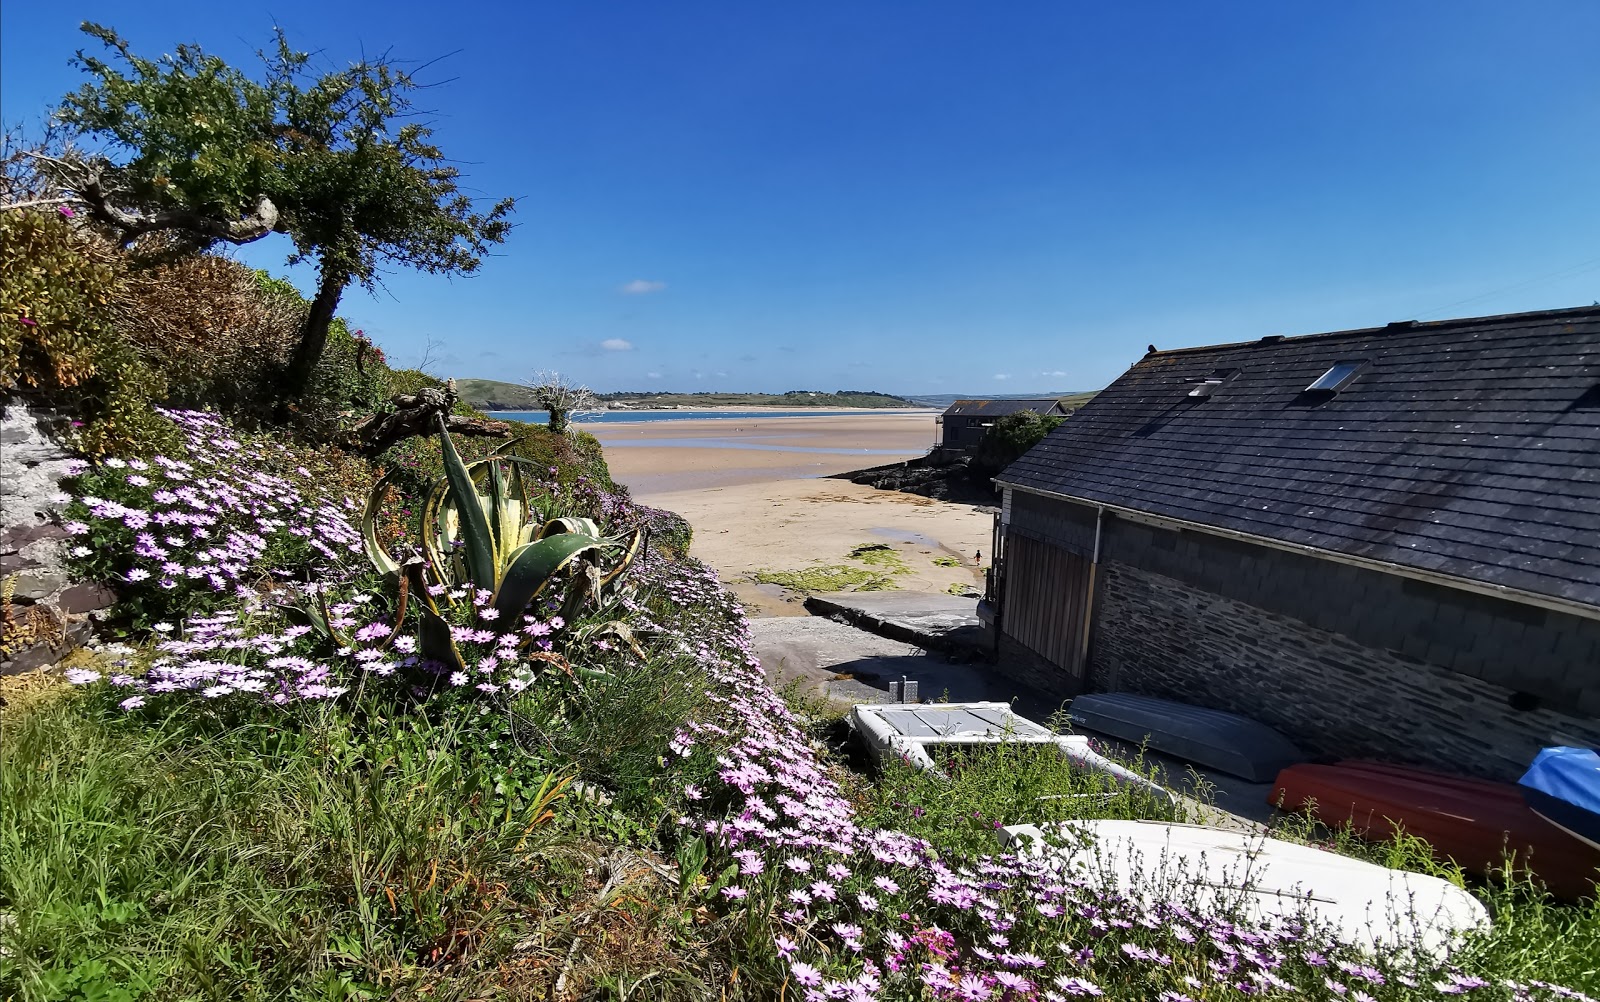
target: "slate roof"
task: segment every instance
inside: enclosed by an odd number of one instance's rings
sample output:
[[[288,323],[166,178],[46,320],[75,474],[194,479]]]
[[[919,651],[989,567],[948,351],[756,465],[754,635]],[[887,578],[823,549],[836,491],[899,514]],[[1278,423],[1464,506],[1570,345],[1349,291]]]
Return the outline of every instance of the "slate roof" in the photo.
[[[978,400],[956,400],[943,412],[945,416],[971,416],[998,417],[1026,411],[1033,411],[1043,414],[1057,406],[1058,398]]]
[[[1600,607],[1600,306],[1289,337],[1148,354],[996,479],[999,484],[1034,489]],[[1340,393],[1318,400],[1301,392],[1338,361],[1369,362]],[[1198,380],[1225,379],[1208,399],[1187,396]]]

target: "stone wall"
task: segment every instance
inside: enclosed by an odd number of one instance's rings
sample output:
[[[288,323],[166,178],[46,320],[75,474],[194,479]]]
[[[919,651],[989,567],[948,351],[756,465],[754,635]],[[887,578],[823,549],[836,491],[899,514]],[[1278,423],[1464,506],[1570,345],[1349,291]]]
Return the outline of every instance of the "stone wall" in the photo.
[[[1099,609],[1090,657],[1090,689],[1139,692],[1237,712],[1277,727],[1313,756],[1336,758],[1378,758],[1513,781],[1542,747],[1559,744],[1600,745],[1600,720],[1546,708],[1518,709],[1527,705],[1511,688],[1461,674],[1399,652],[1368,647],[1343,634],[1314,627],[1297,619],[1204,591],[1176,579],[1109,560],[1100,566]]]
[[[0,409],[0,586],[5,596],[5,636],[0,639],[0,674],[11,674],[52,664],[89,634],[89,613],[108,607],[115,597],[96,585],[71,583],[61,560],[62,541],[67,535],[57,519],[59,482],[71,470],[73,458],[51,434],[57,422],[50,414],[37,414],[16,404]]]

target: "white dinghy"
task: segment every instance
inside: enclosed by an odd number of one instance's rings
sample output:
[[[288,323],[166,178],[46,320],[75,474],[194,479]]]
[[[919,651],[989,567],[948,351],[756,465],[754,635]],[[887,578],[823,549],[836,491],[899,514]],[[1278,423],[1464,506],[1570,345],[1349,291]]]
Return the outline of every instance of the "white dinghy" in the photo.
[[[1227,911],[1258,924],[1300,918],[1334,932],[1343,942],[1386,952],[1409,948],[1440,958],[1449,952],[1468,931],[1490,928],[1486,908],[1468,892],[1440,878],[1393,869],[1319,849],[1248,832],[1150,821],[1086,820],[1041,826],[1017,825],[1001,829],[1001,840],[1017,853],[1056,857],[1072,872],[1108,890],[1149,901],[1164,901],[1210,912]]]
[[[880,761],[887,757],[904,759],[914,767],[942,775],[927,750],[934,745],[956,746],[1014,744],[1053,745],[1065,757],[1082,768],[1112,777],[1120,785],[1142,787],[1175,804],[1174,794],[1090,748],[1089,738],[1079,735],[1060,735],[1044,726],[1014,713],[1008,704],[996,702],[967,702],[927,704],[858,704],[851,710],[850,725],[863,740],[874,759]]]

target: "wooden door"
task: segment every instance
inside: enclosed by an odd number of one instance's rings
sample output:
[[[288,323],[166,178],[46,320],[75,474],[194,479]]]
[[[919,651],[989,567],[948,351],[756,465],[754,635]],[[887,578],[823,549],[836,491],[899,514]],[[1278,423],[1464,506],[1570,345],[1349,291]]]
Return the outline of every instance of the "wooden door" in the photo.
[[[1001,614],[1001,630],[1075,679],[1082,680],[1087,647],[1088,612],[1091,599],[1092,564],[1088,558],[1025,536],[1009,533],[1005,541],[1004,604]]]

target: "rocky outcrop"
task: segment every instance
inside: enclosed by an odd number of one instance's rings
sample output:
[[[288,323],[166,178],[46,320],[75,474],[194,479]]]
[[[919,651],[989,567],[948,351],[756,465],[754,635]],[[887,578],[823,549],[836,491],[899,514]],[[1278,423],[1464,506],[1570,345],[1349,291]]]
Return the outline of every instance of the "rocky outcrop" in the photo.
[[[920,458],[899,463],[836,475],[835,478],[885,490],[894,490],[951,502],[983,506],[997,505],[1000,500],[992,485],[992,477],[976,471],[965,461],[944,465],[934,465]]]
[[[8,403],[0,412],[0,630],[0,674],[14,674],[53,664],[90,635],[92,614],[111,606],[116,596],[100,586],[73,582],[62,560],[62,544],[67,535],[59,520],[61,480],[71,472],[75,459],[57,440],[54,433],[61,423],[55,415]]]

